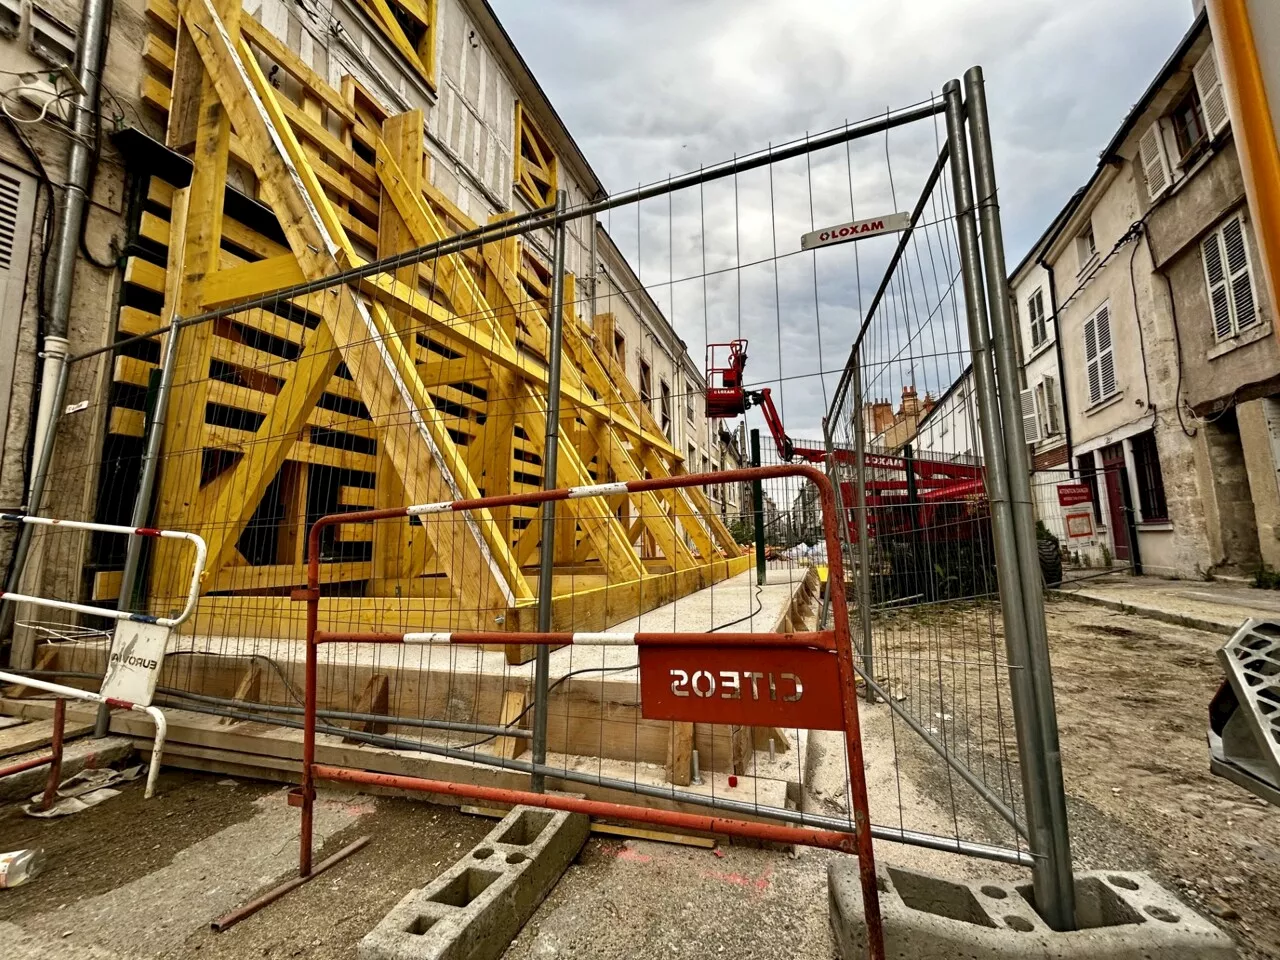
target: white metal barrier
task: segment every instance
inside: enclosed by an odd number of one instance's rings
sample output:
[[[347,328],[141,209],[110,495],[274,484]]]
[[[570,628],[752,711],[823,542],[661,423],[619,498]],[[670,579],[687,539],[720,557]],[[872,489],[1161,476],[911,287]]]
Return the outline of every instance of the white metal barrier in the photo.
[[[185,606],[176,617],[158,617],[148,614],[102,608],[68,601],[0,591],[0,600],[27,603],[37,606],[116,620],[103,683],[97,693],[21,675],[0,671],[0,683],[12,683],[70,698],[122,708],[149,715],[153,720],[156,730],[145,795],[148,799],[152,796],[160,767],[167,729],[166,721],[160,709],[151,705],[171,633],[195,612],[207,551],[205,541],[195,533],[123,526],[1,513],[0,521],[156,538],[181,539],[191,542],[195,551],[195,560]]]

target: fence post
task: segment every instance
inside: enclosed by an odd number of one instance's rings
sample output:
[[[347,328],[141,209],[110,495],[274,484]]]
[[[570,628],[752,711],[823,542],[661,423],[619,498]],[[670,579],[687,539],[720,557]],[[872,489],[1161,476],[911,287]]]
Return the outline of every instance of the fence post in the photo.
[[[1000,385],[1009,487],[1015,527],[1027,630],[1028,663],[1040,726],[1041,746],[1048,806],[1048,839],[1052,845],[1051,866],[1057,873],[1058,890],[1073,892],[1074,886],[1064,783],[1044,607],[1043,580],[1038,558],[1035,517],[1030,478],[1031,463],[1020,411],[1015,401],[1021,384],[994,165],[989,116],[981,67],[974,66],[965,74],[966,98],[985,265],[994,350]],[[1070,898],[1059,901],[1058,929],[1074,928],[1074,909]]]
[[[855,445],[855,505],[858,535],[858,604],[862,637],[860,650],[864,675],[868,682],[864,684],[864,695],[868,703],[875,703],[876,695],[872,686],[875,679],[872,628],[872,601],[867,493],[866,456],[866,424],[862,394],[861,353],[860,348],[855,348],[851,361],[851,378],[849,390],[853,397],[852,410]]]
[[[1062,884],[1051,837],[1051,818],[1039,711],[1029,665],[1026,618],[1015,527],[1008,489],[1007,466],[986,310],[985,289],[965,127],[965,106],[958,80],[949,80],[944,89],[945,107],[964,294],[985,467],[985,484],[990,511],[1007,654],[1011,696],[1031,851],[1034,857],[1033,882],[1036,904],[1047,922],[1056,929],[1070,929],[1074,920],[1074,886]]]
[[[173,323],[165,340],[165,350],[143,457],[138,489],[132,511],[130,525],[136,528],[149,526],[154,485],[159,462],[169,394],[171,391],[178,352],[177,348],[181,327]],[[146,538],[132,534],[129,538],[117,605],[117,610],[126,610],[132,606],[133,596]],[[109,733],[110,706],[102,702],[97,709],[94,736],[100,739]]]
[[[757,583],[759,587],[765,585],[767,574],[766,564],[763,496],[763,483],[756,478],[752,483],[753,519]],[[751,467],[761,467],[761,439],[759,429],[752,429],[751,434]]]
[[[555,490],[558,485],[558,454],[561,376],[563,344],[564,280],[567,193],[559,189],[556,199],[550,309],[547,416],[543,462],[545,490]],[[531,749],[532,759],[531,790],[545,793],[545,778],[541,770],[546,761],[549,696],[550,646],[538,644],[535,653],[533,723]],[[551,631],[554,576],[554,555],[556,514],[555,501],[549,500],[542,504],[541,514],[542,532],[541,537],[538,600],[538,632],[543,633]]]
[[[35,465],[27,502],[27,514],[38,514],[41,507],[48,473],[52,460],[58,427],[63,410],[71,363],[64,361],[57,379],[46,436],[40,448],[40,459]],[[5,589],[7,593],[19,592],[30,548],[33,531],[32,525],[23,523],[15,547],[10,574]],[[33,650],[26,643],[20,651],[15,635],[10,650],[10,668],[16,670],[31,669]],[[10,634],[13,629],[17,606],[15,602],[0,600],[0,638]]]

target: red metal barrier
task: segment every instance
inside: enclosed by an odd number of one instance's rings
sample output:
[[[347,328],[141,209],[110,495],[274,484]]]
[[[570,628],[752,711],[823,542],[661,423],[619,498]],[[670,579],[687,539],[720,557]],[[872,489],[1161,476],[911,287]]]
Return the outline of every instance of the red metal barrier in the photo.
[[[530,632],[368,633],[319,630],[320,536],[323,529],[337,525],[601,496],[792,477],[804,478],[816,486],[821,502],[830,582],[845,583],[834,489],[824,473],[809,465],[780,465],[413,506],[328,515],[317,520],[308,534],[308,588],[293,595],[307,603],[307,636],[302,785],[290,798],[302,811],[299,877],[215,922],[214,929],[224,929],[268,904],[314,874],[312,859],[315,780],[325,780],[428,792],[499,803],[522,804],[730,836],[839,850],[858,855],[871,960],[884,960],[884,944],[874,860],[847,603],[843,588],[831,590],[834,630],[806,633],[534,633]],[[853,832],[831,831],[406,776],[397,776],[319,764],[315,760],[317,704],[318,646],[337,642],[393,644],[445,643],[450,644],[636,645],[640,655],[642,715],[649,717],[769,726],[842,729],[846,735]],[[706,664],[715,671],[672,668],[671,656],[682,651],[704,651],[715,660]],[[646,696],[645,676],[657,670],[672,696]],[[717,682],[727,682],[739,696],[712,698],[709,692]],[[679,693],[668,677],[687,673],[688,694]],[[824,694],[804,701],[804,692]],[[325,861],[325,869],[341,857]],[[762,712],[753,713],[753,699]]]

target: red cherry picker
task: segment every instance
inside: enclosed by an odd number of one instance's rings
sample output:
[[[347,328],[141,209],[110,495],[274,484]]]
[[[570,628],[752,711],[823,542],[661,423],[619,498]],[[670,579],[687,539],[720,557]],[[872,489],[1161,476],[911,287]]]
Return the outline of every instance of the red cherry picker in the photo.
[[[982,466],[974,464],[914,456],[908,444],[903,455],[866,454],[869,476],[866,482],[869,532],[873,535],[910,534],[928,539],[967,539],[971,534],[966,523],[986,514]],[[734,419],[753,407],[760,408],[781,458],[788,463],[798,459],[819,465],[827,461],[826,449],[793,441],[788,435],[772,398],[772,389],[747,390],[743,384],[748,341],[739,339],[726,343],[709,344],[707,350],[707,416],[713,419]],[[842,499],[850,515],[850,539],[856,541],[857,531],[852,519],[855,494],[851,481],[840,481]],[[855,450],[837,445],[832,451],[835,462],[852,467],[856,460]]]

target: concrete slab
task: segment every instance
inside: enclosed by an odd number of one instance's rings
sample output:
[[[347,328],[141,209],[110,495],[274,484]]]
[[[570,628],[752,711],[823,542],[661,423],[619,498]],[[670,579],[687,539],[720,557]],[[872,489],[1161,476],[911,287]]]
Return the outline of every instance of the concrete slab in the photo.
[[[92,769],[107,766],[127,757],[133,752],[132,741],[123,737],[108,737],[100,739],[88,738],[78,739],[64,745],[62,769],[62,779],[68,778],[87,768]],[[24,800],[43,789],[47,781],[49,766],[45,765],[0,778],[0,802],[15,800]],[[46,755],[50,752],[47,747],[29,754],[32,758]],[[28,755],[6,758],[6,763],[10,761],[16,762],[27,759]]]
[[[878,870],[887,960],[995,960],[1021,958],[1111,960],[1229,960],[1237,955],[1232,939],[1160,887],[1144,872],[1095,872],[1078,874],[1076,881],[1078,931],[1057,932],[1047,926],[1031,904],[1031,884],[1016,885],[1001,881],[961,883],[899,868],[883,866]],[[828,868],[830,922],[840,958],[852,960],[866,956],[865,925],[857,862],[846,859],[832,862]]]
[[[427,887],[410,892],[358,945],[359,960],[498,960],[579,852],[589,833],[589,820],[583,815],[516,806],[470,853]]]

